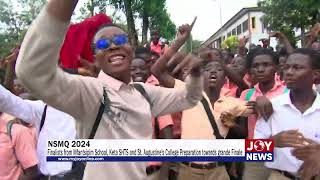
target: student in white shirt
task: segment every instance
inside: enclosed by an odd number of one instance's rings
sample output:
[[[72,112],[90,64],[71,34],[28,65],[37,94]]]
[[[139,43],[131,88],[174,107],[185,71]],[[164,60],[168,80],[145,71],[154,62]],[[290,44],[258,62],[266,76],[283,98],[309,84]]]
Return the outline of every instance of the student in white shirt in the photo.
[[[72,162],[46,162],[46,148],[47,140],[71,140],[76,138],[76,134],[75,121],[72,116],[69,115],[50,106],[47,105],[46,114],[42,128],[40,132],[40,125],[45,106],[44,101],[36,101],[24,100],[17,96],[16,96],[2,86],[0,84],[0,111],[9,114],[18,118],[28,123],[35,125],[38,133],[37,153],[39,160],[39,168],[42,174],[46,176],[53,176],[61,174],[71,170],[72,166]]]
[[[319,77],[320,71],[320,56],[318,52],[310,49],[297,49],[289,56],[284,68],[284,79],[290,92],[279,96],[271,100],[273,106],[274,112],[267,122],[261,118],[258,121],[255,130],[254,138],[270,138],[275,140],[274,162],[266,162],[265,165],[272,170],[269,180],[283,180],[294,179],[300,176],[299,175],[298,171],[303,162],[294,157],[291,152],[293,148],[305,146],[307,138],[320,143],[320,95],[312,89],[315,80]]]

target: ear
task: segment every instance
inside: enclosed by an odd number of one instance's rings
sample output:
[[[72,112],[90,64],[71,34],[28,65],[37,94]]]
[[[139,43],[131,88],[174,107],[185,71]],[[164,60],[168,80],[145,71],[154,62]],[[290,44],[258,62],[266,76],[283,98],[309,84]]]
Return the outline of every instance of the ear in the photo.
[[[314,84],[320,84],[320,69],[315,69],[317,70],[313,70],[313,78]]]

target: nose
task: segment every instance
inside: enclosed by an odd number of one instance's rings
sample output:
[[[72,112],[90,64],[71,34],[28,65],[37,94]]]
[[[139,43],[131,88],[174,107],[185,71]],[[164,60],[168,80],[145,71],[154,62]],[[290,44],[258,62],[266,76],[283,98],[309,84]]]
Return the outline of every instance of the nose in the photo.
[[[285,76],[292,76],[294,73],[293,68],[289,67],[287,68],[285,68],[284,71]]]
[[[264,72],[264,67],[260,65],[258,66],[257,67],[257,72],[262,73]]]
[[[120,47],[116,45],[113,43],[115,42],[111,42],[111,44],[109,48],[111,50],[118,49]]]

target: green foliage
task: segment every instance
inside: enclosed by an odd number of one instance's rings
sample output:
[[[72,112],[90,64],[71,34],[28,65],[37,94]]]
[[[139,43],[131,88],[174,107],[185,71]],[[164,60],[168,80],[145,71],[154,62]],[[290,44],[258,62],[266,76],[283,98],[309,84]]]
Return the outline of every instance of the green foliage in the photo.
[[[176,32],[176,28],[175,24],[171,21],[170,16],[167,11],[165,4],[166,4],[166,0],[108,0],[109,4],[113,6],[116,9],[123,11],[126,15],[131,12],[126,9],[124,5],[124,1],[130,1],[131,5],[132,14],[133,14],[135,19],[137,18],[144,19],[144,17],[147,21],[145,25],[147,29],[158,29],[160,32],[161,37],[162,37],[168,40],[172,40],[175,36]],[[147,31],[142,32],[142,36],[147,36]],[[132,27],[128,27],[128,29],[133,28],[137,30],[140,28]],[[143,37],[144,40],[147,37]]]
[[[43,5],[45,4],[46,0],[19,0],[15,1],[9,0],[0,0],[0,25],[1,29],[0,34],[0,57],[7,56],[10,51],[13,48],[18,44],[21,43],[25,33],[26,33],[27,29],[31,23],[39,13]],[[17,6],[23,7],[23,10],[18,11],[16,7]]]
[[[161,37],[162,37],[170,41],[174,39],[176,34],[176,26],[172,21],[170,18],[170,15],[168,14],[166,9],[164,9],[160,11],[152,16],[151,15],[150,22],[151,24],[150,29],[158,29],[160,32]]]
[[[237,47],[238,47],[239,43],[239,39],[235,36],[231,36],[229,37],[225,40],[224,40],[222,44],[222,48],[226,49],[230,49],[232,51],[230,52],[235,52]]]
[[[96,0],[87,0],[89,1],[85,3],[83,7],[80,8],[81,15],[80,19],[82,20],[92,16],[96,14],[94,13],[105,13],[106,11],[106,1]]]
[[[294,46],[295,44],[293,38],[289,38],[292,34],[294,28],[302,28],[303,30],[309,28],[317,22],[320,18],[320,0],[264,0],[257,5],[260,6],[265,13],[264,22],[268,25],[270,29],[277,31],[283,30],[283,32],[291,41]]]

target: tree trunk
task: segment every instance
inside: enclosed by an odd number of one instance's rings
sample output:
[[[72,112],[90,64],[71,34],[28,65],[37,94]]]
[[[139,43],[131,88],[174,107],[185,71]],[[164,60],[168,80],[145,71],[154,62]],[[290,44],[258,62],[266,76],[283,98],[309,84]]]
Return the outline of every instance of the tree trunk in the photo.
[[[300,34],[301,42],[301,46],[304,47],[305,43],[305,27],[301,27],[301,36]]]
[[[132,0],[124,0],[124,5],[126,18],[127,20],[128,32],[131,43],[131,44],[135,49],[138,45],[138,38],[137,33],[135,27],[135,22],[133,17],[132,6],[131,8],[132,2]]]
[[[142,21],[143,19],[142,30],[142,43],[143,45],[147,43],[148,39],[147,37],[148,37],[149,21],[148,12],[147,14],[147,9],[144,4],[143,12]]]
[[[90,6],[90,15],[91,17],[94,16],[94,0],[91,0],[90,3],[91,3]]]

